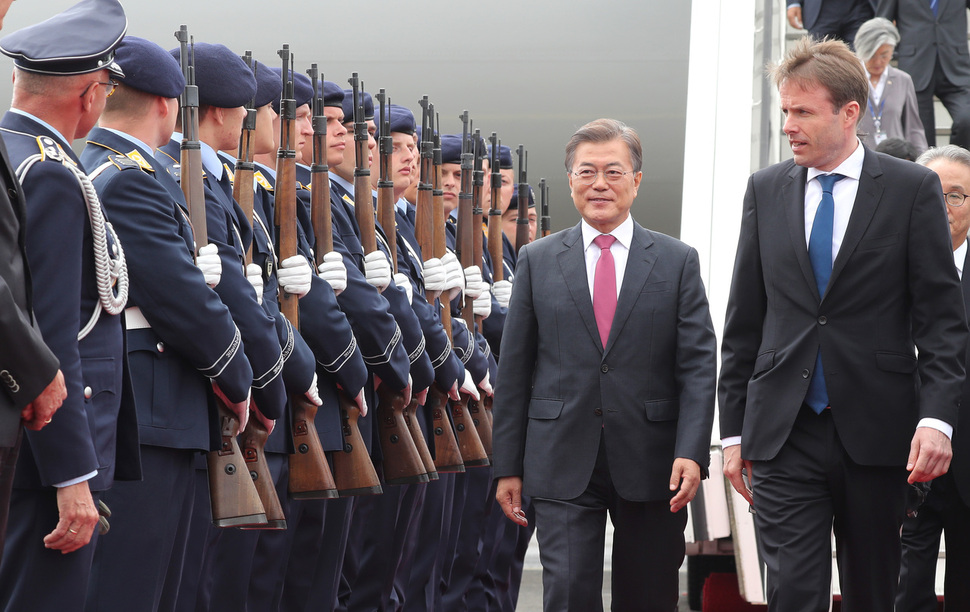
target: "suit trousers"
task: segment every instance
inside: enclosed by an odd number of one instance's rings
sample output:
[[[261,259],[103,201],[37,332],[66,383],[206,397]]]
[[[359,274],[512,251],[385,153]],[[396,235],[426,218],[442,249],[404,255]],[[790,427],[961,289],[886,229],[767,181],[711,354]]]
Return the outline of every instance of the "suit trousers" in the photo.
[[[970,148],[970,90],[954,85],[946,78],[939,60],[937,57],[933,75],[928,86],[924,89],[916,92],[919,116],[923,124],[926,138],[929,147],[936,146],[935,112],[933,99],[936,95],[945,106],[953,121],[951,130],[950,143],[966,148]]]
[[[602,610],[603,560],[607,511],[614,525],[612,560],[612,609],[617,612],[671,612],[676,609],[679,591],[678,574],[685,555],[684,529],[687,521],[687,509],[671,514],[668,500],[644,502],[627,501],[618,495],[611,479],[604,441],[602,435],[596,462],[588,487],[579,497],[568,500],[533,498],[537,535],[543,574],[543,605],[546,612],[556,611],[594,612]]]
[[[944,597],[947,611],[960,610],[970,610],[970,581],[966,580],[970,572],[970,508],[965,504],[955,486],[952,474],[947,473],[933,481],[925,502],[919,509],[918,515],[904,522],[902,534],[902,560],[895,612],[934,612],[938,609],[935,582],[941,536],[945,531],[946,543],[946,553],[944,587]]]
[[[0,560],[2,560],[10,500],[16,467],[16,463],[23,436],[23,429],[21,426],[14,447],[0,448]]]
[[[752,468],[755,517],[767,571],[768,608],[770,612],[824,612],[829,610],[832,560],[831,535],[834,528],[844,612],[884,612],[892,610],[898,577],[900,553],[899,530],[903,519],[907,485],[905,467],[861,466],[852,461],[839,438],[830,408],[818,414],[804,404],[786,442],[773,460],[754,462]]]

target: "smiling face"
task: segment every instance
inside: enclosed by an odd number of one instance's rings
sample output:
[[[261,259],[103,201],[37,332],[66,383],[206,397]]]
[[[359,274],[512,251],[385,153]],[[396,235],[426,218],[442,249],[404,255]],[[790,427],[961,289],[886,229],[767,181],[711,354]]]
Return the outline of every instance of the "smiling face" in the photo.
[[[625,142],[618,138],[603,142],[583,142],[576,147],[569,179],[570,189],[574,204],[586,222],[601,233],[608,233],[622,223],[628,216],[642,177],[642,172],[633,172],[630,151]],[[588,185],[583,184],[572,174],[586,168],[597,173],[594,182]],[[607,181],[604,174],[608,169],[624,172],[618,181],[612,183]]]
[[[856,126],[859,115],[859,103],[851,100],[839,109],[834,109],[829,91],[821,85],[808,88],[797,82],[784,81],[779,88],[781,108],[785,116],[784,131],[788,137],[795,163],[801,166],[818,169],[827,172],[833,170],[853,152],[857,145]]]

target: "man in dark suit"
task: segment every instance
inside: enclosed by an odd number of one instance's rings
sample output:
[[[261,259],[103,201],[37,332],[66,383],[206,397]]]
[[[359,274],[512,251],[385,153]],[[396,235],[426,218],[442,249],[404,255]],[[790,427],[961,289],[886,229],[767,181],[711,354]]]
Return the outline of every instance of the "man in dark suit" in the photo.
[[[949,434],[957,420],[967,335],[958,279],[952,264],[939,179],[925,168],[864,149],[855,133],[869,91],[863,66],[843,42],[802,40],[772,72],[779,89],[785,127],[795,158],[753,174],[748,185],[723,338],[719,402],[726,477],[753,506],[767,572],[769,609],[787,612],[828,610],[830,603],[831,533],[834,525],[844,606],[857,610],[891,610],[898,578],[900,538],[907,482],[927,481],[945,472],[951,456]],[[753,494],[741,477],[746,467]]]
[[[788,21],[792,28],[808,30],[813,37],[820,40],[826,37],[837,38],[852,46],[856,32],[863,23],[874,16],[875,0],[786,0]]]
[[[522,525],[521,493],[532,496],[543,571],[545,610],[600,610],[606,513],[610,513],[614,526],[612,603],[615,610],[673,610],[678,599],[678,571],[684,556],[686,509],[708,467],[715,378],[715,340],[696,251],[679,241],[636,225],[629,213],[641,180],[641,147],[637,133],[617,120],[599,119],[577,130],[566,147],[566,164],[573,201],[583,218],[579,225],[524,247],[520,252],[503,342],[494,408],[494,474],[499,480],[496,497],[508,518]]]
[[[23,193],[8,160],[6,149],[0,140],[0,348],[0,379],[4,393],[0,394],[0,558],[2,553],[15,466],[20,446],[22,425],[33,430],[39,430],[49,423],[66,396],[66,390],[56,357],[45,344],[33,314],[30,277],[26,259],[25,240],[25,207]],[[2,0],[0,4],[0,28],[7,12],[13,0]]]
[[[21,181],[26,203],[26,246],[33,279],[35,315],[44,339],[60,362],[69,393],[54,422],[42,431],[27,433],[16,471],[7,536],[8,555],[0,566],[0,607],[12,610],[78,609],[83,605],[99,522],[98,499],[114,480],[139,479],[138,436],[128,372],[121,312],[127,299],[128,281],[122,247],[104,217],[104,211],[87,182],[83,167],[69,145],[73,139],[86,135],[99,116],[121,70],[113,61],[113,51],[124,35],[128,22],[117,0],[85,0],[46,21],[0,39],[0,51],[15,58],[14,93],[11,108],[0,120],[0,132]],[[88,32],[87,37],[65,37],[65,32]]]
[[[895,22],[900,34],[900,42],[896,50],[898,68],[911,76],[915,87],[920,116],[929,147],[936,146],[934,95],[942,101],[953,121],[949,142],[970,149],[970,58],[967,40],[967,9],[970,5],[970,0],[880,0],[875,14]]]
[[[947,610],[970,610],[970,583],[966,579],[970,572],[970,525],[966,522],[970,514],[970,436],[963,429],[970,420],[970,383],[964,381],[960,419],[953,437],[953,458],[947,473],[932,481],[925,502],[918,508],[918,514],[904,521],[902,536],[902,559],[896,605],[896,612],[931,612],[937,609],[935,581],[941,534],[946,533],[946,557],[944,585],[944,596]],[[965,274],[969,262],[967,234],[970,229],[970,206],[966,205],[966,192],[970,190],[970,152],[953,144],[927,151],[916,161],[939,174],[947,205],[954,264],[961,279],[964,304],[970,304],[970,275]]]

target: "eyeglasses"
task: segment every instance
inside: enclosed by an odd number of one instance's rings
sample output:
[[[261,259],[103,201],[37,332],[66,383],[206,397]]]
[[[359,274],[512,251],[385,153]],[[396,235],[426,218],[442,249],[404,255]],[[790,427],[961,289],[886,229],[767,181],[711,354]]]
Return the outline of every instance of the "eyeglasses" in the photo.
[[[965,203],[966,198],[970,197],[970,195],[964,194],[960,192],[956,191],[952,191],[945,194],[944,195],[946,202],[949,206],[955,207],[962,207]]]
[[[111,80],[107,82],[94,82],[90,83],[82,93],[80,97],[84,97],[88,92],[92,86],[99,85],[105,86],[106,90],[106,98],[110,98],[116,90],[118,84],[115,80]]]
[[[633,171],[622,171],[614,169],[605,170],[601,172],[588,168],[571,173],[574,178],[581,184],[590,185],[594,183],[599,175],[602,174],[604,178],[608,183],[613,184],[617,183],[623,179],[627,174],[633,174]]]

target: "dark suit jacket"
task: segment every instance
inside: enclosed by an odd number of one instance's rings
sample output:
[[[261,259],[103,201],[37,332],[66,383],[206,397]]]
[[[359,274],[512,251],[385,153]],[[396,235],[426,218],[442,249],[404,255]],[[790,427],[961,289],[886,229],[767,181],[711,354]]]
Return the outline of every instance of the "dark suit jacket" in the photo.
[[[25,239],[26,220],[23,192],[10,167],[6,149],[0,140],[0,447],[10,448],[15,445],[20,427],[20,413],[53,379],[58,369],[58,360],[44,342],[32,313],[30,276],[26,260]]]
[[[823,3],[826,3],[829,20],[842,18],[849,19],[855,10],[855,6],[861,0],[826,0],[807,0],[786,0],[786,5],[790,7],[791,5],[798,4],[802,5],[802,20],[804,28],[809,31],[813,31],[822,13]],[[867,4],[875,6],[875,0],[868,0]]]
[[[841,440],[853,461],[862,465],[903,466],[918,418],[931,417],[956,424],[967,344],[967,328],[939,182],[935,173],[914,164],[866,150],[858,193],[824,298],[820,301],[805,242],[804,193],[807,169],[786,161],[756,173],[749,179],[722,344],[722,364],[719,391],[721,437],[742,436],[742,457],[753,460],[772,460],[787,439],[806,393],[820,347],[832,413]]]
[[[970,506],[970,380],[965,379],[963,384],[960,417],[957,423],[952,441],[953,451],[953,456],[950,467],[957,489],[964,504]],[[965,307],[970,305],[970,249],[964,263],[964,274],[961,282]],[[966,357],[967,370],[970,371],[970,346],[968,346]]]
[[[520,251],[504,335],[494,407],[494,477],[523,476],[525,494],[543,498],[570,499],[581,494],[589,484],[603,434],[613,483],[619,495],[630,502],[670,499],[669,475],[676,456],[695,460],[705,473],[708,465],[716,370],[716,344],[696,251],[679,241],[636,225],[608,344],[603,350],[594,316],[587,278],[581,224],[532,243]]]
[[[970,5],[970,0],[939,0],[937,17],[933,15],[929,0],[880,0],[875,14],[896,22],[900,35],[900,42],[896,49],[899,69],[905,71],[912,77],[916,92],[928,88],[938,57],[944,73],[950,82],[959,87],[970,87],[970,56],[967,38],[967,9]]]

